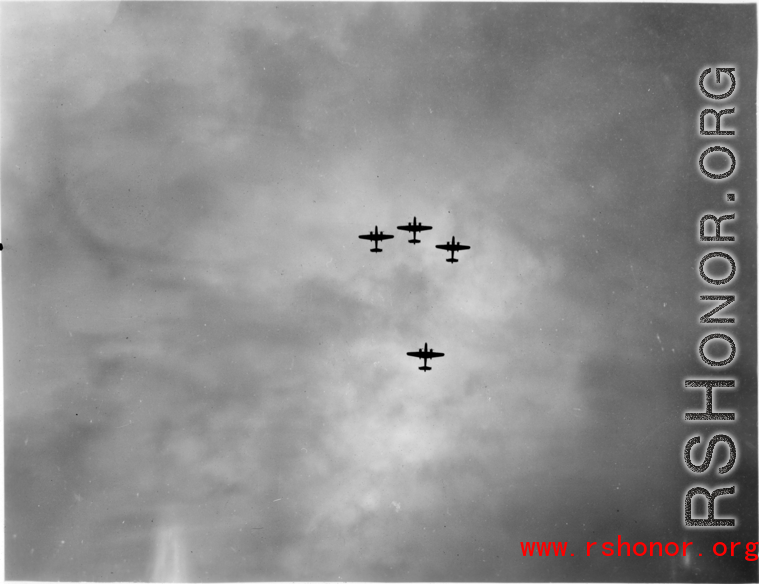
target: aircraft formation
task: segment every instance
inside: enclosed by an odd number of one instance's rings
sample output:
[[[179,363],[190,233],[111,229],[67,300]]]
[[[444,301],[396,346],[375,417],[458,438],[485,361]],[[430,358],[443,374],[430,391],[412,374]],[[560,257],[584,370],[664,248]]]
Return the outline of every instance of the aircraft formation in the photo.
[[[419,358],[424,360],[422,365],[418,369],[426,372],[432,369],[427,364],[427,360],[444,356],[445,353],[435,352],[425,343],[424,348],[417,351],[407,352],[408,356]],[[388,240],[395,237],[378,230],[378,226],[375,225],[374,232],[370,231],[367,235],[358,235],[359,238],[373,242],[374,246],[370,251],[374,253],[378,253],[384,251],[377,245],[382,241]],[[398,225],[397,229],[411,233],[413,238],[407,241],[415,245],[421,241],[416,237],[417,233],[431,230],[432,226],[425,226],[414,217],[413,222],[410,222],[406,225]],[[452,236],[451,240],[443,244],[436,245],[436,249],[442,249],[451,253],[451,257],[445,260],[452,264],[460,260],[454,257],[456,252],[470,249],[470,246],[463,245],[455,240],[455,236]]]
[[[412,239],[407,241],[415,245],[421,241],[416,238],[416,234],[424,231],[431,230],[432,226],[426,226],[418,222],[415,216],[412,221],[405,225],[397,226],[397,229],[410,232],[412,233]],[[394,238],[393,235],[384,234],[384,231],[379,231],[377,225],[373,233],[371,230],[368,234],[357,236],[361,239],[372,241],[375,247],[369,250],[373,253],[384,251],[378,247],[378,242]],[[448,262],[453,263],[460,261],[454,257],[456,251],[470,250],[470,246],[463,245],[455,240],[455,235],[452,239],[444,244],[436,245],[436,248],[445,250],[451,252],[451,257],[445,260]]]

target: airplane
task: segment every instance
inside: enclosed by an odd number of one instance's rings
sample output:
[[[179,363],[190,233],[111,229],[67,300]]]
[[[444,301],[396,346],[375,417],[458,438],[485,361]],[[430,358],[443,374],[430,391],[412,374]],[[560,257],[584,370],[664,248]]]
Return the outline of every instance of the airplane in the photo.
[[[463,245],[455,241],[455,235],[451,241],[441,245],[436,245],[436,248],[443,249],[451,252],[451,257],[445,260],[448,262],[454,263],[460,261],[454,258],[455,251],[458,251],[470,249],[470,246]]]
[[[416,233],[423,231],[430,230],[433,228],[430,226],[424,226],[420,223],[417,224],[416,217],[413,218],[413,225],[410,221],[407,226],[398,226],[397,229],[412,232],[413,239],[407,241],[413,244],[420,243],[420,240],[416,239]]]
[[[418,368],[426,372],[432,369],[426,365],[428,359],[431,359],[444,356],[444,353],[434,352],[430,347],[429,351],[425,342],[424,349],[419,348],[419,351],[413,352],[407,352],[408,356],[416,357],[424,360],[424,365]]]
[[[358,238],[369,240],[374,242],[375,247],[369,251],[374,252],[382,252],[382,249],[378,248],[378,242],[386,239],[390,239],[394,237],[393,235],[387,235],[380,231],[378,231],[378,227],[376,225],[374,233],[370,231],[368,235],[359,235]]]

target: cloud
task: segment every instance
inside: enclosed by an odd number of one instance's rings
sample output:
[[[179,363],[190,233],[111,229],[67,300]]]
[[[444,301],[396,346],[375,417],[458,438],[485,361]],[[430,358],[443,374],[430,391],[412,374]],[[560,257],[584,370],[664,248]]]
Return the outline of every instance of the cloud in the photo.
[[[695,181],[690,157],[692,63],[677,69],[659,55],[688,53],[694,40],[668,34],[654,19],[663,9],[553,6],[174,4],[122,3],[117,11],[86,6],[4,7],[4,69],[4,221],[7,312],[7,376],[9,577],[143,581],[157,570],[198,580],[483,580],[616,579],[620,573],[661,580],[686,567],[666,564],[562,565],[521,557],[519,541],[613,537],[625,525],[637,537],[680,531],[679,453],[682,378],[691,370],[695,315],[682,296],[694,288],[692,239],[693,217],[683,217]],[[424,375],[405,353],[426,343],[446,354]],[[395,227],[414,217],[434,227],[413,247]],[[435,246],[453,237],[473,247],[453,266]],[[358,235],[376,227],[394,235],[376,255]],[[682,8],[674,24],[697,21]]]

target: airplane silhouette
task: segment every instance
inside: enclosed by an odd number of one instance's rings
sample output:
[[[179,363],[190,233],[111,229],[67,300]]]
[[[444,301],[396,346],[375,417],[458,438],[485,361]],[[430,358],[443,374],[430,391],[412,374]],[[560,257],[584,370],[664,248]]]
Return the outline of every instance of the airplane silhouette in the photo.
[[[470,249],[470,246],[463,245],[455,241],[455,235],[451,241],[446,243],[447,244],[436,245],[436,248],[443,249],[451,252],[451,257],[445,260],[448,262],[454,263],[460,261],[457,259],[455,259],[454,255],[456,251],[460,251]]]
[[[424,365],[418,368],[425,372],[432,369],[431,368],[426,365],[428,359],[431,359],[444,356],[444,353],[434,352],[430,347],[429,351],[425,342],[424,348],[414,352],[407,352],[408,356],[416,357],[424,360]]]
[[[413,217],[413,225],[410,221],[407,226],[398,226],[397,229],[412,232],[412,239],[407,241],[413,244],[419,243],[421,241],[416,238],[416,233],[432,229],[432,226],[423,226],[421,222],[417,224],[416,217]]]
[[[375,247],[369,251],[374,252],[382,252],[382,249],[378,248],[378,242],[383,240],[390,239],[394,237],[393,235],[387,235],[380,231],[378,231],[378,227],[376,225],[374,233],[370,231],[368,235],[359,235],[358,238],[369,240],[374,242]]]

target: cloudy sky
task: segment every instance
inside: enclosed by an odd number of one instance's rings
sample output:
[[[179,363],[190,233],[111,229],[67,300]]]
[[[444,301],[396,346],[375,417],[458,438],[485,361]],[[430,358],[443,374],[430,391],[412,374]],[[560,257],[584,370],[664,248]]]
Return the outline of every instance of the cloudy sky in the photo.
[[[756,581],[756,563],[706,554],[714,541],[756,539],[755,316],[755,6],[519,4],[4,3],[2,9],[2,193],[7,575],[8,579],[147,580],[578,581]],[[738,465],[726,479],[711,470],[697,479],[682,464],[683,443],[727,427],[684,424],[683,411],[701,407],[704,396],[683,390],[683,378],[712,374],[698,358],[700,294],[716,293],[698,278],[700,214],[735,210],[739,275],[734,286],[738,357],[728,372],[740,380],[736,392],[716,392],[717,407],[737,409]],[[738,64],[737,115],[730,120],[740,164],[734,176],[718,186],[698,175],[697,156],[710,141],[697,135],[699,110],[712,106],[696,87],[700,70]],[[686,531],[682,528],[682,493],[696,484],[738,484],[739,495],[719,501],[719,513],[740,518],[738,530]],[[584,558],[584,542],[617,539],[632,541],[694,541],[703,558]],[[568,540],[572,559],[522,558],[519,541]],[[427,343],[446,354],[424,374],[406,353]],[[434,228],[414,247],[396,227],[415,217]],[[453,237],[471,246],[453,266],[435,246]],[[378,255],[358,235],[376,227],[395,235]],[[738,194],[732,207],[724,201],[727,187]]]

